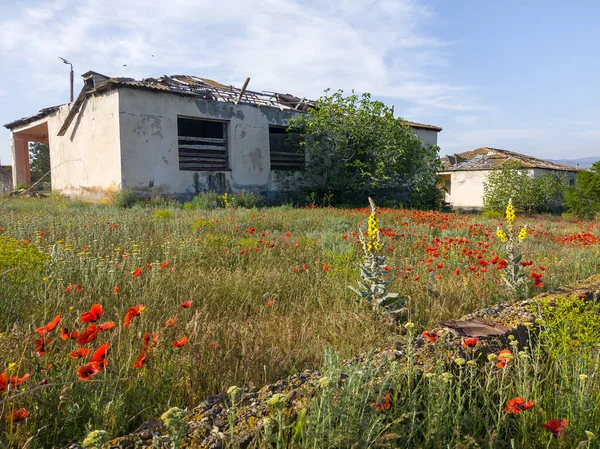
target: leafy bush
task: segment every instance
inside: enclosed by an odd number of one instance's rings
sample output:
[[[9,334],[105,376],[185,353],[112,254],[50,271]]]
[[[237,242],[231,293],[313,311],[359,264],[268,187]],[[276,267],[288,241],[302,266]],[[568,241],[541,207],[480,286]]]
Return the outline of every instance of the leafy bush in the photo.
[[[9,237],[0,236],[0,281],[4,284],[6,281],[19,284],[39,280],[42,276],[45,264],[48,260],[48,256],[32,245]]]
[[[138,200],[136,194],[134,190],[130,188],[125,188],[115,194],[113,199],[113,203],[118,207],[123,208],[131,208],[136,204]]]
[[[501,219],[503,216],[504,215],[500,212],[496,210],[485,210],[482,214],[484,217],[492,219]]]
[[[173,218],[173,214],[168,210],[164,209],[158,209],[154,211],[153,216],[154,218],[161,219],[169,219]]]
[[[243,191],[235,194],[233,198],[233,204],[236,206],[251,209],[257,207],[261,202],[260,196],[252,192]]]
[[[212,191],[208,191],[195,196],[191,202],[193,210],[194,209],[210,210],[219,208],[222,204],[220,196],[217,192]]]
[[[553,174],[547,173],[537,177],[530,176],[529,170],[523,168],[519,162],[507,164],[499,169],[491,170],[484,185],[484,209],[491,211],[503,210],[506,204],[511,200],[517,211],[527,213],[559,213],[563,210],[565,193],[567,186],[567,178],[560,174]]]
[[[377,197],[377,192],[395,189],[411,198],[410,203],[424,207],[440,207],[442,198],[436,186],[436,174],[441,167],[438,157],[438,146],[424,146],[411,128],[405,125],[403,119],[394,117],[392,111],[381,102],[372,100],[370,94],[344,96],[341,90],[330,95],[327,91],[308,112],[290,120],[289,131],[299,137],[299,147],[307,155],[304,170],[279,174],[278,179],[284,187],[302,188],[310,192],[315,192],[317,197],[331,195],[330,200],[360,204],[370,195]]]
[[[581,170],[577,173],[576,186],[568,189],[566,195],[565,201],[569,212],[574,214],[582,218],[593,218],[596,214],[600,212],[600,162],[595,162],[592,166],[590,170]]]

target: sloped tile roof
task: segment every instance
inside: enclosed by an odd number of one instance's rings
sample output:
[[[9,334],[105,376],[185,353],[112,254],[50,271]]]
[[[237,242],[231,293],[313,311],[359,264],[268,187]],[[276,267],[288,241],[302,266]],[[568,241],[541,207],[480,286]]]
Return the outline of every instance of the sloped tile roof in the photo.
[[[510,162],[518,162],[522,168],[533,168],[564,171],[577,171],[576,168],[561,164],[506,150],[487,147],[483,147],[477,149],[452,155],[447,155],[441,159],[444,167],[444,172],[455,171],[468,171],[487,170],[500,168]]]

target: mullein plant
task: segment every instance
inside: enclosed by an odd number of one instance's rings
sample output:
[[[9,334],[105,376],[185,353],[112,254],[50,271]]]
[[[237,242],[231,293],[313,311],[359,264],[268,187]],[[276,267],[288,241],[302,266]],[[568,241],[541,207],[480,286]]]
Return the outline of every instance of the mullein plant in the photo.
[[[358,235],[363,248],[364,255],[360,270],[361,280],[358,281],[358,287],[349,287],[360,296],[360,301],[367,301],[373,311],[383,311],[395,317],[399,316],[407,311],[408,298],[401,297],[396,293],[388,293],[388,287],[391,281],[390,276],[392,270],[386,263],[386,258],[379,253],[383,247],[380,234],[376,206],[373,200],[369,198],[371,210],[368,220],[368,226],[366,235],[360,227]]]
[[[523,286],[528,277],[523,268],[525,267],[520,263],[523,255],[519,249],[520,245],[526,240],[528,231],[526,225],[520,229],[514,226],[516,218],[516,212],[511,199],[510,199],[505,211],[506,219],[506,231],[499,225],[496,231],[496,235],[504,246],[507,256],[506,262],[499,264],[499,269],[502,265],[505,274],[502,278],[507,286],[518,295],[519,293],[523,293]]]

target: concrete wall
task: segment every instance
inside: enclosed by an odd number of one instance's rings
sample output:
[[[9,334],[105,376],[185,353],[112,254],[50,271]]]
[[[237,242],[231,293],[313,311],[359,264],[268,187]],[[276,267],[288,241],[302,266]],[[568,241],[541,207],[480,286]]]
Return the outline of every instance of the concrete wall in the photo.
[[[201,190],[220,189],[218,173],[225,182],[225,188],[233,192],[245,190],[262,192],[275,189],[274,176],[270,169],[269,139],[268,126],[273,125],[286,126],[289,119],[299,113],[292,111],[282,111],[276,108],[202,100],[197,98],[125,88],[118,89],[122,172],[122,185],[138,189],[154,188],[166,193],[185,194],[195,194],[194,171],[179,171],[177,116],[222,120],[228,123],[227,131],[229,171],[198,171],[199,186]]]
[[[461,208],[483,208],[483,203],[484,185],[490,170],[482,170],[480,171],[459,171],[443,172],[441,175],[444,180],[450,175],[450,192],[446,194],[446,200],[452,207]],[[558,172],[553,170],[539,169],[530,169],[525,171],[531,176],[537,177],[543,174],[565,174],[568,179],[575,179],[576,172]]]
[[[417,128],[413,128],[414,132],[419,139],[426,145],[437,145],[438,132],[433,130]]]
[[[104,94],[88,98],[69,127],[64,136],[56,136],[67,116],[70,106],[64,105],[55,113],[48,117],[48,128],[50,155],[52,169],[52,188],[69,195],[102,197],[119,189],[121,184],[121,171],[119,133],[118,94],[115,90]]]

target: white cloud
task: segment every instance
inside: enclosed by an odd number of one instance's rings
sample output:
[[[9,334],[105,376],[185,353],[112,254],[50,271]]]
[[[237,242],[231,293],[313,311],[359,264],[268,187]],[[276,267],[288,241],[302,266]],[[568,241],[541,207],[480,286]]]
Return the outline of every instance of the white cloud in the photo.
[[[33,94],[65,88],[68,70],[56,60],[57,55],[70,59],[79,74],[91,69],[108,75],[136,77],[156,76],[182,70],[239,85],[247,75],[253,79],[249,88],[284,91],[314,97],[319,96],[326,87],[368,91],[376,95],[395,98],[432,109],[469,111],[480,108],[467,88],[442,82],[440,70],[449,64],[446,54],[448,43],[423,32],[423,25],[437,19],[431,10],[415,0],[302,2],[289,0],[267,0],[249,3],[243,0],[203,1],[178,0],[90,1],[63,0],[59,2],[43,2],[23,9],[11,19],[0,20],[0,57],[15,61],[14,66],[27,70],[27,82],[36,86]]]

